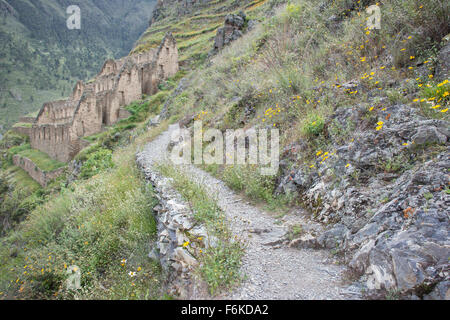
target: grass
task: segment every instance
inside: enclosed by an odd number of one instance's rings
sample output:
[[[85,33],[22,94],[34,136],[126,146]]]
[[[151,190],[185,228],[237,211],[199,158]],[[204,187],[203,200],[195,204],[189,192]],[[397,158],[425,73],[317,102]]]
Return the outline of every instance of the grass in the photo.
[[[147,257],[156,234],[156,225],[151,209],[156,203],[151,187],[145,184],[134,164],[134,155],[139,145],[157,136],[167,125],[163,125],[146,132],[126,147],[117,149],[113,154],[114,168],[85,180],[78,181],[54,195],[46,202],[36,208],[18,228],[2,239],[2,245],[0,251],[0,290],[2,297],[21,299],[155,299],[164,297],[162,284],[163,278],[160,267]],[[67,269],[74,264],[81,269],[81,290],[71,291],[66,289]]]
[[[287,236],[290,241],[291,241],[298,238],[298,237],[304,233],[302,225],[298,224],[288,227],[290,228],[289,229]]]
[[[20,128],[18,127],[27,128],[32,128],[33,124],[31,123],[17,123],[12,127],[15,128]]]
[[[80,171],[80,178],[85,179],[89,178],[102,172],[110,168],[114,168],[114,163],[112,160],[112,152],[108,149],[101,149],[89,155],[88,159],[83,164]]]
[[[10,166],[5,172],[7,179],[10,184],[15,186],[17,188],[26,189],[27,193],[31,194],[41,188],[39,184],[32,179],[28,174],[27,172],[20,168],[15,166]]]
[[[45,172],[50,172],[66,166],[66,164],[53,159],[47,154],[41,151],[34,149],[32,149],[29,143],[22,143],[22,144],[11,147],[7,150],[8,160],[12,163],[13,156],[16,155],[30,159],[38,168]]]
[[[432,81],[427,81],[428,83],[424,84],[423,82],[418,85],[421,85],[421,89],[419,93],[419,97],[414,100],[413,102],[419,105],[420,110],[423,115],[428,118],[443,120],[449,120],[448,112],[448,108],[450,104],[450,85],[447,80],[439,83]]]
[[[224,181],[228,187],[237,192],[240,193],[255,204],[261,204],[265,205],[268,211],[281,214],[285,214],[288,210],[290,206],[294,204],[295,194],[289,194],[275,195],[275,191],[277,187],[276,182],[277,176],[265,176],[261,175],[257,166],[251,165],[203,165],[202,168],[216,177]]]
[[[36,182],[22,169],[14,166],[10,166],[0,174],[0,235],[3,236],[10,230],[14,228],[38,205],[44,200],[42,198],[43,190],[40,185]]]
[[[25,157],[29,159],[40,169],[45,172],[50,172],[66,166],[66,164],[53,159],[45,153],[41,151],[34,149],[29,148],[31,149],[26,149],[19,152],[16,154],[22,157]]]
[[[7,151],[10,159],[11,161],[13,156],[18,154],[22,152],[23,151],[29,150],[31,149],[31,145],[29,143],[25,143],[20,145],[12,147],[7,150]]]
[[[121,121],[121,123],[140,123],[148,119],[150,115],[155,115],[159,113],[164,102],[167,98],[169,94],[169,90],[163,90],[151,96],[145,100],[133,102],[133,103],[125,107],[131,114],[129,118]]]
[[[318,171],[318,167],[325,167],[334,154],[332,144],[336,141],[343,145],[349,143],[359,123],[339,124],[335,122],[330,124],[330,118],[337,108],[352,108],[358,105],[367,104],[367,109],[374,107],[367,115],[367,122],[374,122],[373,128],[374,132],[384,107],[401,103],[420,108],[430,105],[418,106],[406,98],[416,96],[426,100],[434,98],[435,104],[442,104],[438,110],[427,110],[426,118],[448,119],[448,89],[445,83],[440,86],[427,76],[420,87],[412,80],[418,77],[417,65],[423,63],[433,69],[437,51],[441,38],[448,33],[448,5],[445,1],[434,0],[421,7],[417,1],[391,1],[380,4],[383,14],[383,29],[369,31],[366,26],[365,6],[372,1],[362,1],[349,11],[346,1],[337,1],[320,10],[314,1],[294,0],[285,5],[288,1],[269,1],[259,4],[257,10],[246,13],[260,18],[260,23],[255,29],[233,43],[211,59],[211,63],[195,70],[187,75],[189,86],[174,100],[169,109],[170,114],[180,119],[189,116],[199,117],[210,126],[224,130],[230,128],[258,128],[277,127],[281,133],[281,150],[302,141],[302,150],[294,155],[290,164],[310,172]],[[285,201],[274,193],[276,179],[264,179],[255,174],[249,168],[208,166],[208,170],[223,180],[232,188],[253,200],[265,202],[273,209],[279,207]],[[401,172],[410,169],[399,156],[386,162],[382,170],[388,172]],[[331,25],[327,18],[332,15],[342,16],[343,20],[338,26]],[[411,79],[407,85],[391,86],[392,81],[402,84],[405,79]],[[179,39],[181,46],[191,38],[187,36]],[[160,27],[166,22],[162,20],[149,29]],[[354,87],[344,88],[350,81],[358,84]],[[187,46],[181,50],[185,55],[192,47]],[[373,105],[369,105],[369,96],[375,96]],[[389,56],[394,56],[394,61],[387,63]],[[193,30],[186,28],[185,34]],[[438,23],[436,17],[442,18]],[[203,12],[199,16],[208,15]]]
[[[234,236],[227,226],[226,218],[223,212],[218,206],[216,201],[210,197],[208,191],[201,185],[193,181],[184,173],[169,165],[160,165],[158,168],[162,174],[173,179],[173,186],[184,198],[191,205],[194,215],[195,220],[199,223],[206,225],[209,235],[216,239],[215,244],[203,251],[198,258],[201,264],[199,270],[202,277],[207,284],[212,296],[224,290],[229,289],[240,283],[242,277],[240,273],[241,260],[244,253],[243,243]]]

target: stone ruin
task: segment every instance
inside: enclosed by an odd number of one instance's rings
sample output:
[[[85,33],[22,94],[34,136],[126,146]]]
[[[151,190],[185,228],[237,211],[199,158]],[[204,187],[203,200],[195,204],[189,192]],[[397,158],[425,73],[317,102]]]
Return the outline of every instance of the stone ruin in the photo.
[[[163,81],[176,74],[179,68],[178,61],[178,52],[175,40],[171,33],[167,33],[159,47],[140,54],[134,54],[118,60],[107,60],[96,78],[86,83],[79,81],[76,85],[70,98],[66,100],[61,100],[45,103],[35,119],[29,132],[31,147],[46,153],[52,158],[62,162],[67,162],[73,159],[85,145],[83,138],[100,132],[106,126],[112,125],[130,115],[124,107],[134,101],[142,98],[142,94],[151,95],[158,91],[158,85]]]

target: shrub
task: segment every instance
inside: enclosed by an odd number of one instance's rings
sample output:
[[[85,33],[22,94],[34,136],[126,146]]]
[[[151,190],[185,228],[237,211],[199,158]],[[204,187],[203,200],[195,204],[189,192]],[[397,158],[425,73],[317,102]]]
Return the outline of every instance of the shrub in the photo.
[[[318,136],[323,133],[324,127],[324,119],[320,115],[312,114],[306,120],[302,128],[302,133],[307,136],[311,137]]]
[[[236,242],[219,241],[217,245],[209,249],[208,252],[201,257],[202,265],[200,271],[209,288],[211,294],[214,295],[218,289],[226,289],[240,283],[239,271],[243,254],[242,245]]]
[[[448,107],[450,100],[450,84],[447,80],[440,83],[428,83],[427,86],[423,86],[419,94],[418,102],[423,115],[429,118],[442,119],[448,119],[448,111],[444,111],[449,108]]]
[[[225,166],[225,167],[222,173],[222,180],[232,189],[241,192],[242,190],[249,199],[256,201],[264,201],[270,210],[284,210],[286,205],[293,201],[293,195],[289,194],[285,195],[275,195],[276,181],[276,176],[265,176],[260,174],[258,167],[252,166],[233,165],[231,166]]]
[[[31,148],[30,144],[26,143],[18,146],[11,147],[8,151],[7,153],[8,157],[7,157],[9,162],[12,164],[13,156],[18,154],[23,151],[28,150],[32,149]]]
[[[160,111],[162,106],[169,95],[169,91],[165,89],[161,91],[143,101],[136,101],[125,107],[132,115],[127,119],[121,121],[124,123],[139,123],[144,121],[152,114],[158,114]]]
[[[6,149],[24,144],[29,141],[29,137],[16,133],[12,131],[9,131],[4,135],[2,140],[0,140],[0,149]]]
[[[114,163],[112,159],[112,154],[111,150],[105,149],[101,149],[90,155],[87,161],[83,165],[81,169],[80,177],[85,179],[93,176],[107,169],[114,167]]]

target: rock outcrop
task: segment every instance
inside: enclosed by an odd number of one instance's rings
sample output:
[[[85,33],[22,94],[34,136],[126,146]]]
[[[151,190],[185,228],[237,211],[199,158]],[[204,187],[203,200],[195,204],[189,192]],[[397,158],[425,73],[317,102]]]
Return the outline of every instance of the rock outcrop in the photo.
[[[441,50],[438,56],[437,60],[436,73],[436,77],[437,81],[442,81],[450,78],[450,34],[446,37],[448,38],[447,43]]]
[[[223,49],[225,46],[241,37],[242,37],[244,28],[246,24],[247,19],[245,13],[241,11],[238,15],[232,14],[227,15],[225,19],[225,25],[217,30],[217,33],[215,38],[214,43],[213,53],[217,52]]]
[[[338,109],[325,125],[328,130],[334,125],[344,130],[350,126],[348,142],[343,144],[335,136],[329,135],[335,150],[330,149],[325,162],[322,152],[318,157],[314,168],[284,169],[286,173],[279,186],[278,192],[298,191],[315,214],[314,218],[331,226],[329,230],[307,241],[295,240],[295,246],[330,248],[342,253],[345,261],[357,274],[362,275],[368,289],[397,290],[402,293],[424,298],[429,294],[440,299],[448,298],[450,294],[448,258],[450,254],[450,196],[448,192],[450,163],[448,141],[450,137],[449,122],[425,119],[418,114],[417,110],[406,105],[396,105],[379,111],[377,117],[370,120],[370,112],[366,106]],[[287,150],[287,159],[303,149],[301,142]],[[372,129],[378,121],[385,121],[384,127],[378,131]],[[433,145],[434,157],[422,152]]]

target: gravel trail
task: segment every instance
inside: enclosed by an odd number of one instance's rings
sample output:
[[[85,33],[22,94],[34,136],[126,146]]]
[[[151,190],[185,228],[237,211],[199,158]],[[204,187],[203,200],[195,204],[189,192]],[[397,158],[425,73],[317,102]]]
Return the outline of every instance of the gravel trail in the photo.
[[[187,165],[182,169],[195,181],[201,184],[217,200],[220,207],[225,213],[231,229],[233,233],[246,241],[247,245],[241,270],[245,278],[239,287],[218,297],[220,299],[256,299],[266,300],[284,299],[288,300],[331,299],[347,299],[352,297],[344,295],[345,290],[341,278],[344,267],[329,263],[329,252],[319,250],[290,248],[283,243],[287,228],[286,224],[260,209],[253,206],[229,189],[224,183],[202,170],[192,165]],[[179,125],[171,125],[169,129],[153,141],[147,144],[140,156],[145,158],[145,170],[152,170],[153,165],[160,162],[167,161],[167,146],[169,145],[172,132],[177,129]],[[302,224],[309,224],[300,215],[290,216],[283,220],[295,220]]]

